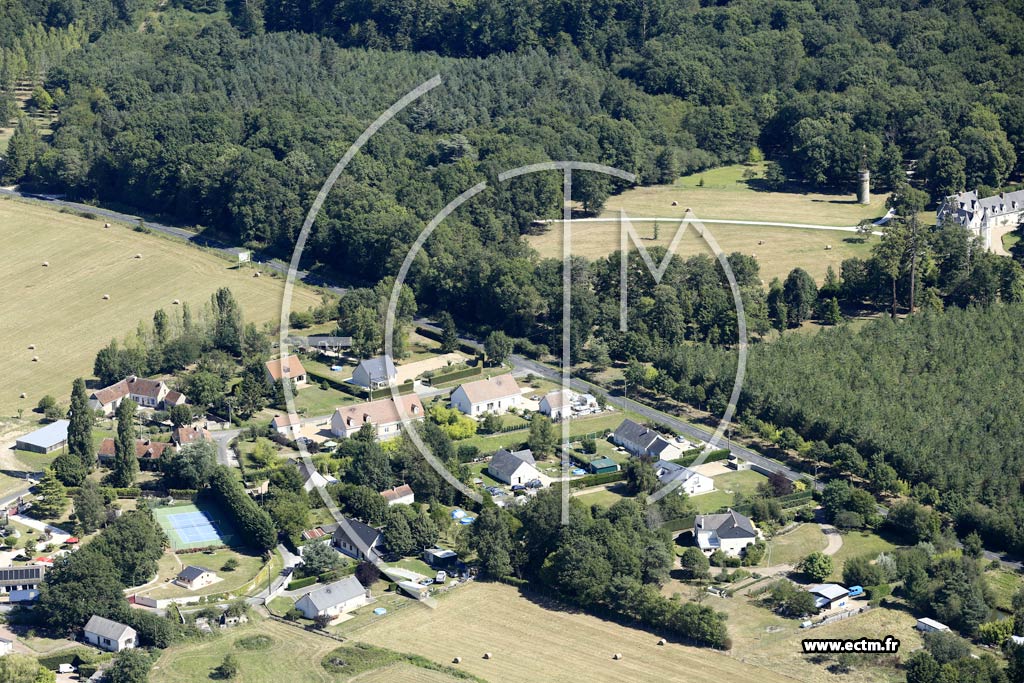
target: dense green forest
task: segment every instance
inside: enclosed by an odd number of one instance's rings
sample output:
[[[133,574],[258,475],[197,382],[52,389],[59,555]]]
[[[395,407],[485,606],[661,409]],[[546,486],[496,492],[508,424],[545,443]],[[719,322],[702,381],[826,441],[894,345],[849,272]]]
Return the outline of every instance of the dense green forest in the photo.
[[[556,51],[571,42],[585,59],[654,93],[668,93],[688,103],[685,118],[700,147],[723,162],[742,160],[756,141],[795,178],[815,185],[850,186],[863,148],[872,167],[881,172],[884,184],[892,179],[903,159],[920,160],[933,190],[945,192],[956,184],[1000,186],[1016,163],[1024,140],[1024,106],[1021,99],[1024,70],[1024,6],[1019,1],[861,2],[854,0],[709,2],[666,0],[509,1],[485,0],[452,3],[400,0],[263,0],[262,12],[267,30],[299,30],[330,35],[342,45],[431,52],[468,57],[542,47]]]
[[[944,312],[924,311],[902,321],[878,320],[855,332],[841,327],[809,335],[791,333],[770,344],[756,345],[751,351],[739,411],[742,420],[761,427],[761,420],[777,427],[790,427],[810,442],[824,442],[811,450],[827,464],[831,459],[836,475],[865,476],[869,486],[878,493],[900,493],[908,490],[956,520],[962,533],[977,529],[989,547],[1024,551],[1024,501],[1021,496],[1024,462],[1019,445],[1024,442],[1024,424],[1019,418],[1019,407],[1024,399],[1024,353],[1019,342],[1024,334],[1024,316],[1019,304],[996,304],[986,307],[953,308]],[[728,394],[735,371],[735,354],[704,347],[679,347],[656,363],[659,372],[645,381],[653,387],[699,386],[709,394]],[[840,443],[854,446],[857,454],[838,447]]]

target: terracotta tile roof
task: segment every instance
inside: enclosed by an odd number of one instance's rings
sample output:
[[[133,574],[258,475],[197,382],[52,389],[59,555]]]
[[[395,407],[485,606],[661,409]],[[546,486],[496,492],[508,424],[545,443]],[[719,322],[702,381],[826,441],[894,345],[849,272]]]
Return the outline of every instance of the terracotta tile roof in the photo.
[[[289,426],[301,424],[301,418],[296,415],[287,414],[285,415],[276,415],[271,424],[275,427]]]
[[[376,425],[396,423],[402,421],[393,398],[386,398],[373,401],[346,406],[337,408],[335,414],[341,417],[346,429],[355,427],[356,428],[366,422]],[[410,419],[422,418],[424,414],[422,403],[416,393],[400,397],[406,413]]]
[[[120,398],[129,395],[127,380],[122,380],[114,384],[99,390],[93,392],[92,397],[104,405],[108,404]]]
[[[407,483],[381,492],[379,493],[389,502],[391,502],[407,496],[413,495],[413,491]]]
[[[112,385],[93,392],[92,397],[105,405],[130,394],[146,396],[155,399],[166,386],[163,381],[147,379],[131,376]]]
[[[182,446],[193,442],[210,440],[211,438],[209,431],[203,428],[197,428],[190,426],[176,427],[172,433],[172,441],[179,446]]]
[[[168,442],[159,442],[139,439],[135,443],[136,457],[140,459],[159,459],[170,445]],[[102,442],[98,450],[98,456],[109,457],[114,457],[115,453],[115,440],[112,438],[105,438]]]
[[[463,384],[460,388],[464,391],[470,403],[478,403],[521,394],[520,388],[513,376],[509,373],[502,375]]]
[[[283,378],[288,379],[293,379],[307,374],[301,362],[297,356],[290,355],[283,358],[269,361],[265,364],[274,381],[278,381]]]

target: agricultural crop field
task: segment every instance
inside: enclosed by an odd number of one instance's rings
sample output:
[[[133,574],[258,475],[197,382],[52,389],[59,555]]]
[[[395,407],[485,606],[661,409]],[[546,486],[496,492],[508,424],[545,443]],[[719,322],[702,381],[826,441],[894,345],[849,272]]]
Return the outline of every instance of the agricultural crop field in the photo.
[[[437,608],[407,608],[353,634],[354,639],[423,656],[436,662],[448,663],[456,656],[463,658],[457,667],[494,683],[505,681],[576,681],[607,682],[672,680],[684,683],[711,680],[768,683],[794,680],[775,673],[769,665],[757,666],[747,665],[724,653],[672,643],[658,647],[658,636],[558,606],[548,609],[520,594],[517,589],[506,585],[481,583],[458,588],[440,599]],[[611,658],[616,652],[624,657],[617,662]],[[493,658],[484,661],[483,653],[492,652]]]
[[[0,347],[6,351],[0,362],[0,372],[4,378],[0,392],[0,415],[11,416],[19,407],[29,412],[46,393],[66,401],[74,377],[91,375],[95,353],[113,338],[120,338],[135,329],[139,321],[150,320],[156,308],[164,308],[172,317],[178,307],[172,303],[176,298],[199,311],[218,287],[229,286],[242,307],[246,320],[258,323],[279,320],[284,281],[270,277],[253,278],[253,269],[236,269],[223,258],[170,239],[139,233],[116,223],[106,230],[102,220],[91,220],[27,202],[0,199],[0,229],[5,265],[0,274],[4,294],[0,299]],[[320,299],[310,288],[295,287],[292,307],[303,310]]]

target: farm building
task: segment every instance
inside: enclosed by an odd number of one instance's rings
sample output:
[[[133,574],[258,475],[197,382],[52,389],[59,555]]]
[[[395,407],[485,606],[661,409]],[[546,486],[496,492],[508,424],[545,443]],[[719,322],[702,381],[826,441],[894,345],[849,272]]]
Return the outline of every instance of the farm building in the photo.
[[[519,406],[522,398],[521,389],[511,374],[505,374],[498,376],[479,380],[462,384],[453,391],[451,397],[452,407],[467,415],[478,417],[485,413],[504,414],[510,409]]]
[[[86,624],[83,634],[85,641],[95,646],[108,651],[117,652],[135,647],[137,636],[136,630],[124,624],[93,615]]]
[[[408,484],[403,484],[380,492],[380,495],[386,499],[388,506],[400,504],[412,505],[414,502],[414,492]]]
[[[376,427],[377,439],[383,441],[397,436],[401,433],[403,426],[402,417],[394,398],[389,397],[381,399],[337,408],[331,418],[331,433],[338,437],[347,438],[357,433],[365,423]],[[416,393],[399,397],[400,405],[410,420],[422,420],[424,415],[422,403]]]
[[[135,444],[135,453],[141,470],[154,471],[159,470],[160,460],[164,453],[172,444],[165,442],[159,442],[148,439],[136,439]],[[108,467],[112,466],[115,456],[115,439],[106,437],[101,443],[97,451],[97,459],[100,464]]]
[[[290,355],[279,359],[268,361],[265,365],[268,377],[271,383],[275,383],[284,380],[290,380],[294,381],[296,387],[306,386],[308,377],[306,371],[298,357],[293,355]]]
[[[66,447],[69,420],[58,420],[17,439],[15,445],[15,449],[46,454]]]
[[[536,468],[532,452],[528,449],[515,452],[511,452],[505,449],[500,449],[493,455],[488,466],[488,474],[499,481],[508,484],[524,484],[529,481],[540,477],[540,473]]]
[[[38,589],[48,568],[44,565],[24,566],[0,568],[0,594],[7,594],[11,602],[26,602],[35,600],[39,593]]]
[[[933,632],[950,631],[949,627],[931,618],[926,617],[918,619],[915,627],[918,631],[925,632]]]
[[[758,531],[750,519],[730,509],[727,513],[696,516],[694,523],[695,538],[700,549],[707,553],[720,549],[726,554],[732,556],[739,556],[744,548],[755,543],[758,537]]]
[[[114,384],[96,391],[91,394],[89,401],[90,409],[102,411],[104,415],[109,416],[113,415],[117,408],[125,398],[129,398],[142,408],[161,409],[168,409],[175,405],[184,405],[187,401],[186,397],[179,392],[172,390],[164,381],[141,378],[132,375]]]
[[[219,579],[214,571],[199,566],[189,565],[182,569],[176,577],[174,582],[183,587],[190,590],[194,590],[208,586],[216,582]]]
[[[302,427],[302,421],[300,417],[296,415],[287,414],[285,415],[276,415],[271,423],[271,428],[278,434],[290,439],[295,439],[302,435],[301,431]]]
[[[589,463],[588,466],[589,471],[593,474],[602,474],[618,472],[620,467],[616,462],[607,457],[602,457],[594,460]]]
[[[805,589],[815,597],[815,606],[819,609],[828,609],[834,607],[841,607],[845,606],[850,591],[841,585],[832,583],[826,584],[812,584]]]
[[[453,550],[438,548],[428,548],[423,551],[423,559],[430,567],[438,569],[446,569],[454,566],[458,560],[457,554]]]
[[[714,491],[714,483],[712,479],[676,463],[660,460],[654,463],[654,468],[660,482],[664,485],[679,481],[675,490],[681,493],[686,492],[689,496]]]
[[[295,607],[308,619],[313,619],[319,616],[327,616],[334,618],[371,602],[370,593],[353,575],[339,581],[329,584],[302,597],[295,603]]]
[[[392,358],[386,354],[378,357],[362,360],[353,372],[351,382],[356,385],[372,391],[373,390],[385,388],[394,384],[397,377],[397,370]]]
[[[334,532],[333,541],[335,546],[343,553],[358,560],[364,560],[379,555],[385,544],[385,538],[382,531],[354,519],[347,519],[347,524],[339,524]]]

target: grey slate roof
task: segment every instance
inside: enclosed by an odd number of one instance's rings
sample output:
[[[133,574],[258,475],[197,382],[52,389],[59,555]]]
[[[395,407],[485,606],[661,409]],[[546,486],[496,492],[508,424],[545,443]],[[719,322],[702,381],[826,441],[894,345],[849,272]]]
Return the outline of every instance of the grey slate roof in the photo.
[[[750,519],[729,509],[728,513],[704,515],[698,515],[695,519],[695,528],[699,530],[715,530],[719,538],[741,538],[756,537],[757,533]]]
[[[530,465],[535,465],[535,460],[530,449],[526,449],[515,452],[511,452],[506,449],[500,449],[493,455],[488,467],[488,471],[497,478],[501,479],[508,480],[518,467],[524,462]]]
[[[396,377],[397,373],[393,360],[390,356],[386,355],[368,359],[366,359],[360,362],[359,367],[364,371],[371,382],[383,382],[388,381]]]
[[[645,426],[629,419],[625,419],[614,432],[615,439],[621,441],[626,441],[640,445],[646,446],[659,435],[656,431],[652,430]]]
[[[659,434],[654,439],[647,447],[653,457],[660,457],[663,452],[672,445],[669,441]]]
[[[355,576],[350,576],[325,586],[310,593],[306,596],[319,613],[357,597],[365,595],[365,589]]]
[[[93,614],[87,623],[84,630],[87,632],[93,633],[101,637],[116,641],[120,640],[125,634],[131,633],[134,638],[135,630],[128,626]]]
[[[177,575],[178,579],[189,582],[193,581],[198,578],[204,573],[212,571],[205,568],[192,565],[188,565]]]
[[[349,517],[347,520],[354,534],[362,543],[371,548],[378,540],[383,535],[381,531],[364,523]],[[348,537],[344,525],[338,524],[334,532],[335,539],[341,536]],[[357,545],[354,541],[354,539],[350,539],[353,545]]]

